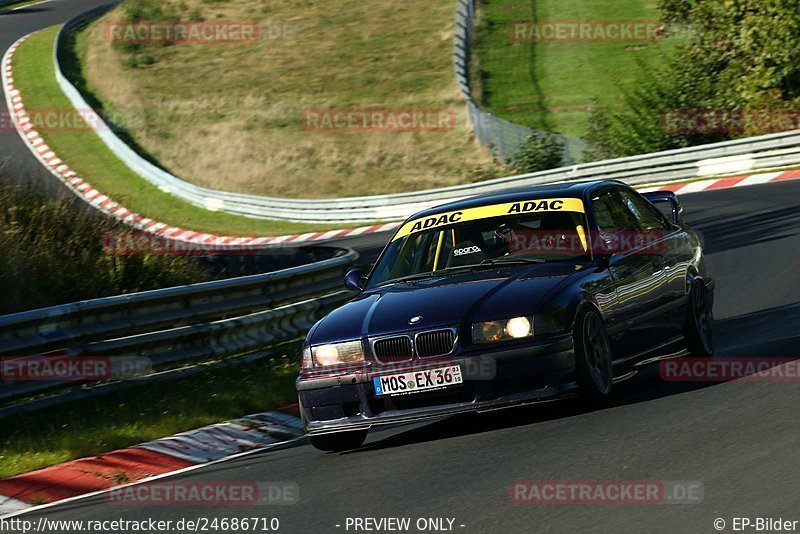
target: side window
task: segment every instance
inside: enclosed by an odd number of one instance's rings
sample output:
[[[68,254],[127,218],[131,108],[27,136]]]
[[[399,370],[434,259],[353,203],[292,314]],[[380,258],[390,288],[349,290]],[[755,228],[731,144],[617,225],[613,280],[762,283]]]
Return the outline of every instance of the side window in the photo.
[[[669,230],[670,227],[660,212],[651,204],[644,199],[627,191],[619,191],[623,201],[634,214],[639,221],[640,227],[642,231],[661,230]]]
[[[592,200],[594,215],[598,228],[602,230],[608,230],[615,229],[615,225],[610,206],[612,198],[611,192],[605,192],[598,197],[594,197]]]
[[[626,203],[621,196],[619,190],[611,190],[602,193],[598,196],[592,199],[593,208],[595,219],[600,230],[608,231],[613,230],[619,231],[626,230],[639,230],[638,218],[635,214],[633,206],[629,199]]]

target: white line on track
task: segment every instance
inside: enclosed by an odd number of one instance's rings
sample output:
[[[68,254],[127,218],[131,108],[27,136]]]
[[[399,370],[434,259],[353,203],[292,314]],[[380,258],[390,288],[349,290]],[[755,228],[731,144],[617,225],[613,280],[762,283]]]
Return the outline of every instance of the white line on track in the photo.
[[[15,11],[22,9],[31,7],[46,3],[56,1],[54,0],[44,0],[30,4],[26,4],[9,9],[1,11],[0,10],[0,15],[10,12]]]

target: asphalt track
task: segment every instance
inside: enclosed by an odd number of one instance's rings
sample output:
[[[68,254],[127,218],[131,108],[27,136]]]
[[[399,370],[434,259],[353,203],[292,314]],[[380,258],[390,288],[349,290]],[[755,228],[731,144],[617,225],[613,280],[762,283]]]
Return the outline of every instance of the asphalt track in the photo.
[[[167,520],[259,516],[280,518],[280,533],[344,532],[347,517],[454,517],[455,532],[716,532],[712,522],[722,517],[732,531],[732,517],[767,517],[800,520],[800,468],[798,414],[800,391],[796,382],[747,382],[707,383],[663,382],[654,367],[645,372],[619,387],[614,402],[607,408],[591,411],[571,400],[486,414],[451,418],[375,432],[360,450],[342,454],[323,454],[306,445],[261,453],[176,476],[173,481],[293,481],[299,486],[300,504],[260,508],[228,506],[187,507],[110,504],[98,496],[28,513],[23,518],[115,520],[152,518]],[[691,194],[682,197],[686,219],[703,235],[710,273],[717,279],[716,319],[717,357],[800,357],[800,182],[787,182]],[[703,482],[703,502],[684,505],[520,505],[510,502],[507,489],[514,480],[687,480]],[[0,17],[0,46],[7,46],[20,34],[56,22],[97,3],[78,0],[43,4],[36,13]],[[28,152],[15,138],[7,144],[5,135],[0,153],[17,157]]]
[[[15,183],[21,184],[33,182],[39,190],[49,195],[62,195],[66,198],[75,197],[33,157],[7,119],[8,111],[4,95],[0,104],[0,113],[4,118],[0,132],[0,172]],[[61,23],[93,7],[105,3],[95,0],[52,0],[41,4],[26,6],[0,15],[0,54],[4,53],[17,39],[31,32]]]

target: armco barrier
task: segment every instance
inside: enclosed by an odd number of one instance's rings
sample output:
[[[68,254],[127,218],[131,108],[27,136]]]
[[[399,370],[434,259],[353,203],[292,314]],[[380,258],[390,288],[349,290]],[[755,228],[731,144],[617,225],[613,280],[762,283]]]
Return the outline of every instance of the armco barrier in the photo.
[[[154,370],[176,363],[185,364],[203,360],[229,357],[267,348],[274,345],[302,337],[319,318],[351,297],[353,293],[346,291],[337,292],[268,310],[228,319],[133,335],[68,347],[58,353],[76,357],[87,356],[107,357],[112,360],[122,358],[146,358]],[[0,403],[69,386],[81,388],[83,382],[35,381],[0,381]]]
[[[343,250],[339,256],[311,264],[270,273],[98,299],[8,315],[0,317],[0,356],[7,358],[46,354],[56,348],[58,355],[118,357],[145,357],[153,367],[170,364],[237,355],[300,337],[325,313],[351,296],[352,292],[331,290],[341,287],[343,275],[360,257],[354,250]],[[7,381],[0,381],[0,402],[66,386],[58,381]]]
[[[534,173],[505,177],[474,183],[405,193],[320,200],[273,198],[211,190],[183,181],[143,159],[117,137],[110,128],[101,126],[99,134],[112,151],[142,178],[184,200],[198,206],[258,218],[301,222],[354,223],[401,220],[413,213],[436,204],[509,188],[565,181],[597,179],[618,179],[635,186],[645,186],[658,183],[718,175],[740,174],[795,165],[800,165],[800,133],[794,131],[623,158],[576,165]],[[55,57],[58,82],[75,108],[84,109],[90,108],[79,92],[64,76],[58,64],[58,57],[62,53],[67,35],[76,28],[108,10],[108,5],[86,13],[68,22],[58,34]]]
[[[109,297],[0,316],[0,356],[16,356],[36,354],[57,348],[138,333],[232,317],[236,317],[281,304],[298,301],[341,287],[343,276],[359,257],[358,253],[348,249],[340,256],[306,265],[263,274]]]

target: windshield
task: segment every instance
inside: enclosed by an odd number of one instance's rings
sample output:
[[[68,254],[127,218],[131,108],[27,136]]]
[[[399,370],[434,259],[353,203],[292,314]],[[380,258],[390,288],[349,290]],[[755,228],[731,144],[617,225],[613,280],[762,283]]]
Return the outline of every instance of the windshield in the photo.
[[[468,271],[476,267],[504,264],[521,264],[551,261],[580,261],[588,259],[584,214],[577,211],[546,211],[542,212],[505,215],[490,217],[439,225],[427,230],[420,229],[394,239],[371,273],[367,289],[388,283]],[[440,216],[439,221],[450,220]],[[402,227],[397,235],[404,234]]]

